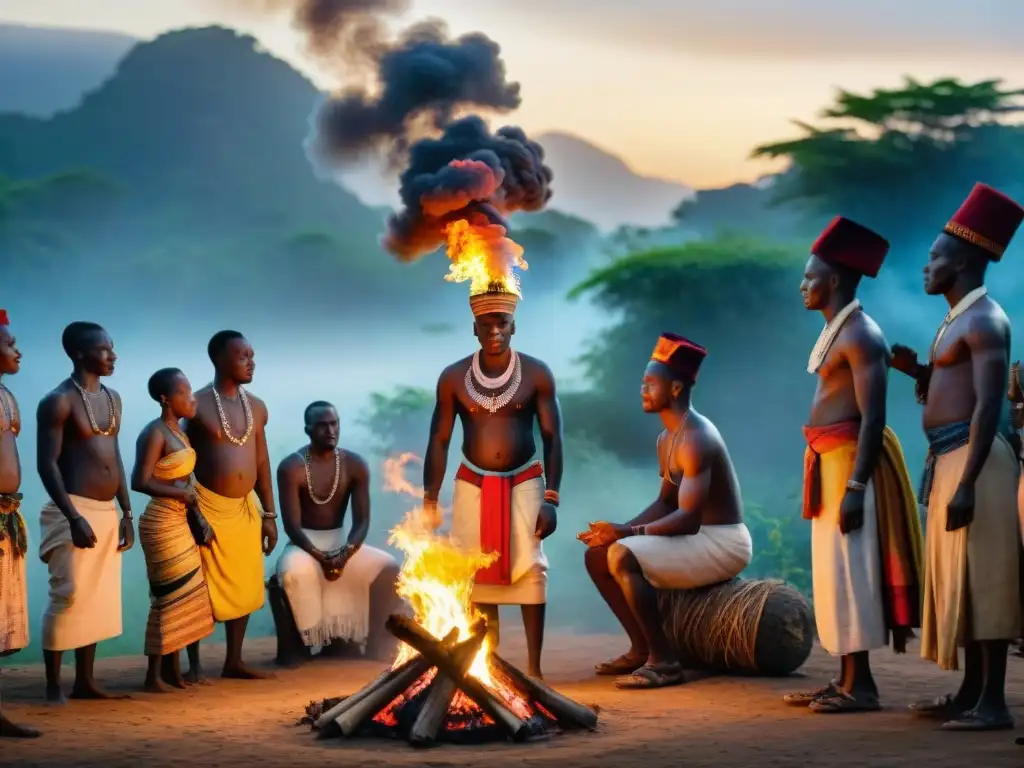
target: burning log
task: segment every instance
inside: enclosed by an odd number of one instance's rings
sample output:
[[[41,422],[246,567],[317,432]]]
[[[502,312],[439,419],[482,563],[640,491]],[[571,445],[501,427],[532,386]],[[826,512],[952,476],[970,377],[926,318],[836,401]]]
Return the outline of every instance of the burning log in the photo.
[[[529,730],[526,723],[511,711],[479,681],[460,670],[450,651],[446,649],[429,633],[409,618],[398,615],[393,615],[387,620],[386,627],[392,634],[418,651],[432,666],[436,666],[439,672],[453,679],[458,687],[496,723],[500,726],[513,741],[521,741],[527,737]]]
[[[431,683],[424,703],[409,733],[409,742],[414,746],[429,746],[434,743],[458,689],[458,685],[455,678],[445,675],[438,675]],[[456,647],[451,654],[456,668],[460,675],[465,676],[472,664],[487,635],[487,622],[481,621],[474,626],[471,637]]]
[[[383,673],[375,680],[354,694],[346,698],[326,712],[315,722],[314,728],[322,730],[328,736],[332,730],[339,730],[342,735],[349,736],[356,732],[359,726],[383,708],[406,688],[430,670],[431,663],[421,655],[408,660],[398,667],[390,669]],[[441,643],[443,647],[451,647],[457,636],[457,630],[453,630]],[[337,729],[329,728],[333,724],[337,725]]]
[[[490,654],[489,663],[494,671],[510,680],[513,684],[528,695],[556,718],[559,724],[565,727],[595,730],[599,718],[595,711],[561,694],[540,682],[530,678],[512,665],[496,654]]]

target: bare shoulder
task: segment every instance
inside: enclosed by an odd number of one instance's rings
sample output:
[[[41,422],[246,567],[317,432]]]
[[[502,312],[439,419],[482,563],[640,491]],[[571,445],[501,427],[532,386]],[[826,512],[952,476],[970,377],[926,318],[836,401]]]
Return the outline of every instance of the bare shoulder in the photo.
[[[988,297],[978,302],[967,312],[968,321],[965,333],[968,342],[972,347],[985,348],[996,346],[1008,346],[1011,328],[1010,321],[1002,307],[992,299]]]
[[[888,362],[891,354],[888,344],[880,327],[870,316],[863,312],[854,314],[844,326],[840,342],[846,356],[852,360],[866,363],[877,362]]]
[[[292,479],[297,478],[301,469],[303,469],[304,463],[301,455],[301,451],[296,451],[288,454],[285,458],[281,460],[278,466],[278,475]]]
[[[368,479],[370,475],[369,465],[361,455],[352,451],[342,450],[342,461],[347,475],[355,479]]]
[[[524,377],[528,377],[540,383],[545,383],[554,384],[554,376],[549,366],[538,358],[521,353],[519,353],[519,357],[522,363]]]
[[[439,391],[446,392],[454,391],[453,388],[457,386],[465,375],[471,364],[472,356],[468,356],[449,365],[443,369],[438,378],[437,386]]]
[[[263,400],[246,389],[245,391],[253,414],[259,420],[266,421],[269,414],[267,406]]]
[[[40,400],[37,410],[37,416],[40,421],[64,421],[71,415],[71,405],[70,394],[65,383],[62,383],[48,393]]]

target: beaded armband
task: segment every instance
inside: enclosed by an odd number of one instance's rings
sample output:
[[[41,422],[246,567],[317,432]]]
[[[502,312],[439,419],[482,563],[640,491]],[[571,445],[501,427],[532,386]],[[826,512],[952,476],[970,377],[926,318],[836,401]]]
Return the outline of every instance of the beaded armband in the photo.
[[[544,492],[543,498],[544,502],[556,507],[559,507],[560,499],[559,492],[554,490],[549,489]]]

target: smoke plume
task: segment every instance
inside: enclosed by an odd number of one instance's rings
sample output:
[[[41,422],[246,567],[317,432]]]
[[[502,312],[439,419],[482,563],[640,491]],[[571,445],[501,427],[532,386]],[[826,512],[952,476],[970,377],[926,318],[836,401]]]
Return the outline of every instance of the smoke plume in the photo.
[[[491,132],[479,116],[458,117],[469,110],[504,113],[520,106],[520,84],[508,81],[498,44],[480,32],[451,39],[443,22],[431,20],[418,23],[393,36],[389,33],[384,17],[405,12],[408,0],[236,0],[265,11],[289,11],[295,28],[304,34],[308,51],[342,79],[346,87],[328,98],[314,117],[315,132],[309,144],[315,159],[330,166],[345,165],[373,152],[406,169],[400,175],[402,210],[389,218],[382,244],[396,257],[408,261],[435,250],[444,242],[446,224],[463,218],[478,226],[507,227],[503,216],[516,211],[539,211],[550,198],[552,173],[543,163],[543,149],[514,126]]]

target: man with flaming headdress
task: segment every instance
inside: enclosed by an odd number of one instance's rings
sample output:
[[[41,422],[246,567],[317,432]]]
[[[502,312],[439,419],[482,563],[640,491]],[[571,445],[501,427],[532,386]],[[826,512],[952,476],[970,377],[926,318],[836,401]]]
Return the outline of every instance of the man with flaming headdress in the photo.
[[[1006,436],[1011,428],[1003,422],[1003,401],[1008,374],[1011,325],[1004,311],[987,293],[984,276],[990,263],[999,261],[1024,218],[1024,208],[995,189],[978,183],[931,247],[924,273],[926,294],[944,296],[950,308],[934,337],[926,364],[921,364],[912,349],[894,344],[892,366],[914,379],[923,409],[923,425],[930,447],[919,501],[928,505],[921,656],[948,670],[958,669],[958,647],[964,647],[965,674],[958,693],[912,704],[914,714],[944,721],[943,730],[974,731],[1013,728],[1013,720],[1004,699],[1008,643],[1021,635],[1019,572],[1020,529],[1017,512],[1018,461]]]
[[[856,294],[863,277],[876,278],[889,250],[889,243],[877,233],[845,217],[836,216],[811,247],[800,290],[807,310],[821,312],[826,322],[810,355],[807,371],[818,378],[805,438],[803,517],[810,520],[815,617],[821,646],[830,654],[842,658],[838,677],[818,690],[792,693],[783,698],[788,705],[808,707],[819,714],[879,710],[878,690],[870,670],[869,653],[891,641],[896,652],[903,653],[913,628],[920,626],[921,530],[913,487],[899,441],[885,421],[889,349],[880,327],[863,310]]]
[[[496,644],[499,605],[520,605],[527,639],[529,675],[541,678],[541,657],[546,603],[548,563],[541,542],[555,530],[563,463],[561,421],[552,372],[542,361],[510,349],[520,291],[511,273],[502,281],[496,280],[471,292],[470,305],[474,318],[473,328],[481,349],[449,366],[440,374],[424,469],[425,510],[436,528],[441,523],[436,504],[444,476],[456,416],[463,427],[462,463],[455,476],[451,531],[452,539],[462,547],[498,554],[494,563],[477,572],[471,600],[486,616]],[[543,462],[535,460],[534,422],[538,423],[543,444]]]
[[[701,365],[707,353],[703,347],[676,334],[664,333],[659,339],[644,373],[641,391],[644,412],[659,414],[665,427],[656,444],[662,483],[657,499],[629,523],[596,522],[577,537],[588,546],[585,561],[589,575],[628,635],[632,646],[626,654],[595,667],[598,675],[624,675],[616,682],[619,688],[657,688],[682,683],[683,671],[666,635],[656,589],[690,589],[726,581],[740,574],[752,559],[752,538],[743,521],[740,486],[724,440],[712,422],[692,408],[691,395]]]

